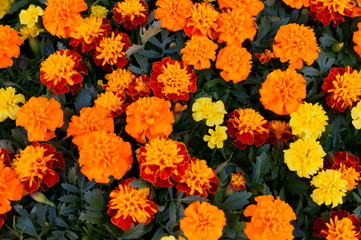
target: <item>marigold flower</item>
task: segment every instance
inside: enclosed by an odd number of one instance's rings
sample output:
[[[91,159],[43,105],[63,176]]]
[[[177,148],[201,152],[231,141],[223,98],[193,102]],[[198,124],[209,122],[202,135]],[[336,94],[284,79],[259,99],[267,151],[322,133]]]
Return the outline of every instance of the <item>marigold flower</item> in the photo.
[[[251,72],[252,64],[252,55],[244,48],[240,47],[236,45],[230,45],[232,46],[227,46],[220,50],[217,57],[216,66],[217,68],[222,70],[220,74],[223,79],[227,81],[232,81],[236,83],[243,81],[248,77]]]
[[[136,29],[139,24],[142,28],[146,23],[149,15],[147,11],[148,5],[142,0],[120,0],[114,7],[113,11],[114,13],[114,17],[115,21],[119,24],[123,23],[124,28],[128,30]]]
[[[310,0],[282,0],[284,3],[293,8],[300,9],[303,7],[309,7],[310,5]]]
[[[85,62],[82,61],[82,57],[77,53],[75,51],[66,49],[62,49],[50,55],[46,60],[41,63],[40,74],[40,79],[43,84],[49,87],[54,94],[62,94],[71,91],[73,95],[77,93],[82,87],[83,76],[80,74],[88,74],[88,70]]]
[[[94,101],[95,107],[101,107],[107,109],[110,114],[108,115],[112,118],[119,116],[123,111],[123,107],[124,99],[125,98],[120,95],[114,94],[113,92],[107,91],[104,93],[98,94],[98,98]]]
[[[12,57],[16,58],[19,57],[20,53],[20,48],[19,46],[23,44],[23,42],[19,36],[17,31],[11,28],[7,25],[0,25],[0,69],[9,67],[13,65],[13,62]]]
[[[126,90],[130,87],[131,83],[135,81],[136,77],[134,73],[127,69],[123,69],[117,68],[119,69],[114,70],[110,73],[106,75],[105,74],[105,78],[108,82],[106,84],[102,85],[102,88],[107,91],[110,91],[116,94],[124,95],[125,97]]]
[[[183,54],[182,59],[185,64],[190,65],[194,65],[194,69],[199,70],[209,68],[211,65],[210,60],[215,60],[216,58],[216,51],[218,47],[219,46],[205,36],[193,36],[191,39],[186,42],[186,46],[180,51]]]
[[[205,135],[203,138],[204,141],[209,143],[207,144],[209,148],[214,149],[215,147],[219,148],[223,148],[223,143],[227,138],[228,137],[226,133],[227,129],[227,127],[223,126],[218,126],[218,124],[215,128],[215,130],[211,129],[207,130],[210,135]]]
[[[0,18],[1,20],[4,16],[5,15],[9,13],[13,3],[14,3],[15,0],[0,0]]]
[[[83,20],[80,13],[88,9],[88,7],[84,0],[70,0],[66,1],[62,0],[48,0],[46,4],[47,6],[45,9],[43,17],[43,23],[46,30],[51,34],[61,38],[66,38],[70,37],[70,33],[74,31],[77,26],[81,24]]]
[[[319,142],[308,138],[300,139],[290,144],[290,149],[284,151],[284,160],[288,167],[292,171],[297,171],[297,175],[300,177],[310,178],[310,175],[316,174],[318,170],[323,167],[323,157],[327,154],[323,150]]]
[[[361,129],[361,101],[359,101],[356,106],[351,109],[351,116],[353,120],[352,121],[353,126],[357,129]]]
[[[231,189],[232,191],[245,190],[246,186],[246,181],[243,175],[244,175],[244,172],[240,171],[239,170],[236,174],[234,173],[231,174],[231,179],[229,185],[228,184],[227,189]]]
[[[250,240],[258,240],[263,239],[276,240],[289,240],[294,239],[292,232],[294,228],[289,221],[296,220],[296,216],[293,210],[287,203],[283,201],[278,198],[276,199],[271,195],[264,195],[262,196],[255,197],[256,205],[252,204],[246,207],[244,214],[247,217],[251,217],[251,222],[246,222],[246,228],[244,231],[247,236]]]
[[[77,26],[74,30],[70,35],[71,39],[70,44],[77,49],[77,51],[84,53],[84,52],[92,50],[96,48],[103,37],[108,36],[112,28],[108,19],[92,16],[85,18],[81,24]]]
[[[67,131],[67,137],[74,136],[73,141],[77,146],[83,142],[83,137],[87,134],[95,131],[99,131],[114,132],[114,123],[113,119],[109,115],[109,110],[98,106],[99,107],[85,107],[80,110],[80,116],[72,116],[71,121],[69,124]]]
[[[191,14],[191,10],[193,6],[193,2],[190,0],[157,0],[156,3],[157,9],[155,9],[154,15],[156,19],[160,19],[160,23],[163,28],[167,28],[170,31],[177,31],[182,29],[186,25],[187,21]]]
[[[229,45],[234,45],[239,48],[245,40],[248,39],[253,40],[254,37],[257,31],[255,23],[256,19],[249,14],[244,12],[242,9],[225,9],[220,15],[217,21],[217,23],[219,26],[218,30],[219,34],[218,43],[226,42],[228,46]]]
[[[265,64],[265,63],[270,61],[273,58],[275,58],[275,56],[273,52],[270,51],[272,50],[266,49],[265,49],[263,53],[255,53],[255,55],[259,60],[262,63],[260,64]]]
[[[180,228],[183,232],[185,236],[188,240],[215,240],[219,239],[222,235],[223,228],[226,224],[226,220],[224,212],[208,202],[203,202],[197,201],[190,204],[184,211],[185,217],[180,220]]]
[[[31,4],[28,8],[27,10],[21,10],[20,14],[19,15],[20,23],[27,26],[29,28],[33,28],[38,21],[38,17],[40,16],[43,16],[44,12],[42,8]]]
[[[218,0],[219,7],[222,9],[225,8],[238,9],[242,10],[243,13],[248,13],[252,16],[256,16],[262,11],[264,7],[264,3],[262,1],[258,0]]]
[[[6,89],[2,88],[0,90],[0,122],[4,121],[8,118],[15,120],[17,116],[17,113],[20,108],[18,105],[20,103],[25,103],[25,98],[23,94],[16,94],[16,89],[12,87],[7,87]]]
[[[187,19],[187,23],[183,28],[186,34],[191,37],[196,36],[206,36],[213,40],[219,36],[217,31],[218,25],[216,22],[220,14],[214,9],[213,5],[203,2],[201,3],[195,3],[192,8],[190,17]]]
[[[113,64],[118,68],[122,68],[128,63],[128,59],[125,56],[127,49],[132,45],[130,41],[129,36],[125,33],[117,31],[111,32],[111,36],[102,38],[96,48],[95,54],[93,56],[94,61],[97,66],[101,66],[106,71],[112,71]]]
[[[179,237],[177,238],[173,236],[165,236],[160,239],[161,240],[185,240],[187,239],[181,236],[177,236]]]
[[[318,46],[314,31],[310,28],[303,25],[299,25],[295,23],[290,23],[280,27],[276,34],[274,39],[273,50],[276,58],[280,58],[280,62],[285,62],[289,61],[290,65],[289,66],[290,68],[299,69],[304,66],[303,60],[309,65],[313,64],[313,63],[318,57],[320,50]]]
[[[296,111],[290,114],[291,118],[289,123],[292,129],[292,133],[297,136],[301,138],[307,138],[318,139],[322,134],[325,130],[327,123],[328,118],[325,111],[323,110],[322,106],[317,103],[313,105],[313,104],[305,102],[300,105]]]
[[[158,210],[157,205],[150,199],[150,188],[145,188],[139,189],[135,187],[131,187],[129,184],[136,179],[131,177],[131,179],[127,179],[119,183],[118,187],[110,193],[110,200],[107,205],[109,208],[107,212],[111,218],[111,222],[115,225],[122,229],[123,231],[127,231],[131,228],[132,224],[136,225],[140,223],[148,224],[154,216]],[[131,207],[128,205],[131,204]]]
[[[360,22],[357,24],[358,30],[354,32],[353,37],[352,39],[355,44],[355,46],[353,48],[356,53],[361,57],[361,24]]]
[[[28,137],[29,141],[47,141],[55,137],[54,130],[63,126],[63,112],[61,106],[59,102],[52,98],[49,100],[43,97],[31,97],[19,110],[17,114],[16,126],[22,126],[26,129],[28,133]]]
[[[149,96],[151,93],[149,85],[149,78],[148,76],[143,74],[143,75],[137,77],[131,82],[130,83],[128,88],[126,91],[127,95],[131,96],[132,100],[137,100],[141,97]]]
[[[196,99],[192,106],[192,112],[193,110],[192,116],[195,121],[200,121],[204,119],[206,119],[206,125],[210,127],[219,125],[223,123],[224,119],[224,115],[227,113],[225,109],[224,103],[220,100],[216,102],[212,102],[212,98],[208,97],[203,97]]]
[[[0,148],[0,168],[6,167],[10,167],[11,165],[10,155],[8,153],[7,149],[3,148]]]
[[[11,210],[10,200],[12,201],[16,201],[21,199],[24,193],[24,186],[20,181],[16,175],[16,172],[10,167],[0,166],[0,214],[2,221],[0,219],[0,223],[4,221],[2,214],[4,214],[9,211]],[[5,218],[6,220],[6,216],[5,214]]]
[[[64,169],[64,161],[61,153],[56,151],[54,147],[48,144],[42,143],[34,142],[19,153],[14,160],[12,165],[20,181],[24,183],[25,190],[29,193],[33,192],[41,188],[45,191],[57,183],[59,179],[59,174],[53,169],[57,168]]]
[[[330,205],[332,202],[332,208],[333,208],[343,203],[342,197],[346,195],[345,193],[347,190],[347,181],[342,178],[342,174],[339,170],[328,169],[327,170],[323,170],[313,177],[311,183],[316,189],[312,192],[311,197],[314,202],[319,205],[323,204]]]
[[[104,7],[99,5],[96,5],[91,7],[91,16],[93,16],[99,18],[106,18],[107,14],[108,14],[108,10]]]
[[[337,111],[343,112],[347,109],[351,109],[361,98],[361,77],[359,71],[355,70],[350,67],[344,68],[332,68],[329,72],[328,76],[324,80],[322,87],[323,91],[322,91],[326,96],[326,103],[331,107]]]
[[[89,180],[93,180],[99,183],[109,183],[110,179],[108,178],[111,176],[118,180],[124,176],[132,166],[133,160],[132,152],[130,143],[123,141],[123,139],[112,132],[102,131],[96,131],[84,135],[81,143],[79,143],[79,164],[81,167],[81,171]]]
[[[157,97],[175,101],[182,100],[188,100],[190,92],[195,92],[197,88],[197,84],[196,83],[197,79],[196,75],[192,69],[180,61],[172,60],[169,56],[161,61],[153,63],[152,72],[150,78],[149,86],[153,91],[155,96]]]
[[[235,110],[229,114],[229,118],[227,121],[227,128],[228,134],[233,138],[237,138],[233,142],[234,145],[243,151],[246,147],[246,145],[250,145],[255,144],[256,146],[260,146],[264,144],[268,137],[269,130],[268,127],[268,123],[266,119],[253,109],[249,108],[241,109],[241,108]]]
[[[127,124],[125,128],[126,132],[134,138],[141,143],[146,143],[146,138],[151,139],[157,137],[163,136],[167,136],[171,133],[173,129],[172,124],[174,122],[174,118],[173,114],[170,110],[171,106],[170,102],[160,98],[156,97],[143,97],[132,103],[127,107],[126,112],[127,117],[126,120]]]
[[[360,227],[360,221],[354,214],[350,214],[346,211],[340,210],[335,211],[331,211],[330,216],[328,222],[322,217],[316,219],[313,226],[314,231],[313,236],[321,238],[325,238],[329,240],[356,240],[361,238]]]
[[[337,26],[344,21],[344,16],[350,17],[357,2],[350,0],[310,0],[310,13],[312,17],[316,20],[320,20],[325,26],[329,25],[332,20],[333,22],[333,27]]]
[[[280,141],[287,141],[293,138],[294,136],[291,131],[291,128],[289,124],[285,122],[277,120],[272,120],[274,121],[269,121],[269,136],[267,140],[266,139],[266,143],[271,144],[275,144]]]
[[[306,81],[301,74],[297,73],[294,69],[289,68],[285,71],[277,69],[268,74],[259,91],[261,96],[260,100],[263,105],[266,109],[270,110],[277,114],[282,115],[287,115],[297,110],[302,101],[306,96]]]
[[[20,27],[19,32],[21,36],[22,41],[24,41],[29,38],[33,38],[38,36],[40,33],[44,31],[44,29],[41,29],[36,26],[35,26],[31,28],[27,28],[29,27],[25,26],[21,28]]]
[[[140,176],[144,179],[150,182],[155,186],[166,187],[172,187],[176,181],[180,180],[180,175],[184,173],[187,168],[190,161],[190,157],[184,143],[175,141],[170,139],[166,137],[158,137],[149,140],[149,142],[139,149],[137,156],[139,163],[140,172]]]

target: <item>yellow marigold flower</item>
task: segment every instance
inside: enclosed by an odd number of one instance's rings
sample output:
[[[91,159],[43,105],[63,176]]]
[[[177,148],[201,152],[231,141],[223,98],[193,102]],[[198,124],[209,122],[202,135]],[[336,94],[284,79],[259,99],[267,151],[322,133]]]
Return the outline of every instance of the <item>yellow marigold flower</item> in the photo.
[[[292,232],[294,228],[289,221],[296,220],[296,216],[293,210],[287,203],[283,201],[278,198],[276,199],[271,195],[264,195],[262,196],[255,197],[256,205],[252,204],[246,207],[244,214],[247,217],[251,217],[251,222],[246,222],[246,228],[244,231],[247,236],[250,240],[259,240],[263,239],[276,240],[289,240],[294,239]]]
[[[120,228],[124,231],[126,231],[130,229],[133,223],[137,225],[140,223],[148,224],[154,216],[158,209],[157,205],[150,199],[150,188],[144,188],[140,189],[130,186],[130,183],[134,181],[136,178],[131,178],[123,181],[119,183],[118,187],[110,193],[110,200],[107,206],[109,207],[107,212],[110,217],[112,223]]]
[[[225,9],[220,15],[217,21],[217,23],[219,26],[218,30],[219,34],[218,43],[226,42],[228,46],[233,44],[240,48],[243,42],[247,39],[253,40],[254,37],[257,31],[255,23],[256,18],[247,13],[244,13],[242,9]]]
[[[160,239],[161,240],[186,240],[186,238],[185,238],[181,236],[180,236],[177,238],[173,236],[165,236]]]
[[[323,149],[319,142],[308,138],[304,139],[300,139],[290,144],[290,149],[284,151],[284,160],[288,167],[292,171],[297,171],[297,175],[300,177],[310,178],[310,175],[316,174],[318,170],[323,167],[323,162],[324,162],[323,158],[326,154]]]
[[[11,28],[7,25],[0,25],[0,69],[3,68],[9,67],[13,65],[13,62],[12,57],[16,58],[19,57],[20,53],[20,47],[23,43],[23,42],[19,36],[17,31]]]
[[[27,10],[21,10],[20,15],[19,13],[20,23],[24,25],[25,25],[29,28],[33,28],[38,21],[38,17],[41,16],[43,16],[44,12],[42,8],[31,4],[28,8]]]
[[[199,70],[209,68],[211,65],[210,60],[215,60],[216,58],[216,51],[218,47],[219,46],[205,36],[193,36],[191,39],[186,42],[186,46],[180,51],[183,55],[182,56],[182,61],[188,65],[194,65],[194,69]]]
[[[47,0],[47,6],[44,12],[43,19],[43,23],[46,30],[51,34],[57,36],[61,38],[66,38],[70,37],[70,33],[74,31],[77,26],[80,25],[83,20],[80,13],[88,9],[88,7],[84,0],[66,0],[68,1],[60,0]]]
[[[110,133],[105,131],[95,131],[97,132],[92,132],[83,136],[83,141],[78,145],[79,149],[79,164],[81,167],[81,171],[89,180],[93,180],[99,183],[109,183],[110,179],[108,178],[111,176],[118,180],[124,176],[132,166],[133,160],[132,152],[130,143],[125,141],[114,133]]]
[[[310,5],[310,0],[282,0],[284,3],[293,8],[300,9],[303,7],[309,7]]]
[[[108,82],[101,87],[107,91],[110,91],[116,94],[120,94],[125,96],[125,92],[130,86],[132,82],[136,79],[136,75],[128,69],[124,69],[118,68],[110,73],[105,75],[105,78]]]
[[[312,178],[311,185],[313,185],[316,189],[312,192],[311,197],[315,203],[319,205],[323,204],[328,205],[332,204],[332,208],[333,208],[343,203],[342,197],[346,195],[345,193],[347,190],[347,181],[342,178],[342,174],[340,171],[329,169],[325,170],[327,171],[322,171]]]
[[[114,117],[118,116],[122,113],[123,109],[124,98],[119,95],[112,93],[114,92],[107,91],[104,93],[98,94],[98,98],[94,101],[95,107],[99,106],[108,110],[110,114],[110,117],[114,118]]]
[[[251,72],[252,64],[252,56],[246,49],[236,45],[231,45],[225,47],[219,51],[217,58],[216,65],[217,68],[222,70],[220,74],[223,79],[227,81],[232,81],[236,83],[243,81],[248,77]]]
[[[186,25],[187,21],[191,14],[191,10],[193,6],[193,2],[190,0],[157,0],[155,4],[159,7],[155,10],[154,15],[156,19],[160,19],[160,23],[163,28],[167,28],[170,31],[177,31],[182,29]]]
[[[352,121],[353,126],[357,129],[361,129],[361,101],[359,101],[356,106],[351,109],[351,116],[353,120]]]
[[[37,36],[42,32],[45,30],[43,29],[41,29],[36,26],[35,26],[31,28],[27,28],[29,27],[25,26],[21,28],[20,27],[19,32],[21,36],[21,38],[24,42],[27,38],[33,38]]]
[[[207,144],[209,148],[214,149],[215,147],[219,148],[223,148],[223,143],[227,138],[228,137],[226,133],[227,129],[227,127],[223,126],[217,126],[216,125],[215,130],[211,129],[207,130],[210,135],[205,135],[203,138],[204,141],[209,143]]]
[[[244,13],[248,13],[252,16],[256,16],[260,12],[263,10],[264,6],[263,2],[259,0],[218,0],[219,7],[222,9],[225,8],[235,9],[239,9]]]
[[[104,7],[102,6],[96,5],[91,7],[91,16],[102,18],[106,18],[107,14],[108,14],[108,10]]]
[[[303,60],[309,65],[313,64],[313,63],[318,57],[320,50],[318,46],[315,34],[313,30],[309,27],[303,25],[299,25],[295,23],[290,23],[280,27],[276,34],[274,39],[273,50],[276,58],[280,58],[280,62],[285,62],[289,61],[289,68],[299,69],[304,66]]]
[[[0,18],[1,20],[4,16],[5,15],[9,13],[12,5],[13,4],[15,0],[0,0]]]
[[[313,105],[313,104],[305,102],[300,105],[296,111],[290,114],[291,118],[289,123],[292,129],[292,133],[297,136],[301,138],[307,138],[318,139],[322,134],[325,130],[325,126],[329,123],[327,123],[328,118],[325,111],[323,110],[322,106],[317,103]]]
[[[0,90],[0,122],[2,122],[8,118],[15,120],[17,115],[17,113],[20,108],[18,105],[20,103],[25,103],[25,99],[24,95],[20,94],[16,94],[16,92],[15,88],[11,87],[7,87],[6,89],[2,88]]]
[[[63,126],[63,112],[61,108],[61,104],[53,98],[49,100],[43,97],[32,97],[19,109],[18,114],[16,121],[16,126],[23,126],[27,130],[28,136],[28,141],[47,141],[55,137],[55,129]]]
[[[184,211],[185,217],[180,220],[180,228],[183,232],[185,236],[188,240],[218,240],[222,235],[223,228],[226,224],[226,220],[224,212],[216,207],[207,202],[201,202],[197,201],[190,204]]]
[[[212,102],[212,98],[207,97],[204,97],[196,99],[192,106],[192,111],[193,111],[192,115],[194,120],[198,122],[204,119],[206,119],[206,125],[210,127],[215,126],[222,124],[224,119],[224,115],[227,113],[224,106],[223,102],[220,100],[216,102]]]
[[[132,30],[136,29],[139,24],[143,28],[146,23],[149,15],[147,11],[148,5],[142,0],[121,0],[119,1],[118,1],[113,10],[114,14],[113,16],[116,22],[119,24],[123,23],[124,28],[128,30]]]

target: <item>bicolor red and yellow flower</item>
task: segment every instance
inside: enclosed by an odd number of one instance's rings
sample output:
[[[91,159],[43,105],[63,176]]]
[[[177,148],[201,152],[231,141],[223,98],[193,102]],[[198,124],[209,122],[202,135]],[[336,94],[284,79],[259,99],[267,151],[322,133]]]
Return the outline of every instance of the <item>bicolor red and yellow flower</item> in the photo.
[[[116,4],[113,9],[114,16],[113,14],[114,19],[118,24],[122,23],[124,28],[128,30],[136,29],[139,26],[143,27],[146,23],[148,19],[148,15],[149,15],[147,11],[148,5],[142,0],[121,0],[116,3]]]

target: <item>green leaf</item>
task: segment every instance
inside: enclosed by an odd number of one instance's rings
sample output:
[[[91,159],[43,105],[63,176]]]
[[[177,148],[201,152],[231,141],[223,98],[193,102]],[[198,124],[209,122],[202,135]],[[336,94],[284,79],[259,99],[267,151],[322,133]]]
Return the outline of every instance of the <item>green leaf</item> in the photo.
[[[101,212],[95,211],[84,211],[80,213],[79,219],[90,224],[101,224],[105,220],[105,216]]]
[[[94,189],[96,190],[86,192],[84,195],[84,198],[86,202],[88,205],[86,208],[89,210],[96,211],[103,211],[107,209],[106,205],[107,205],[103,195],[105,194],[104,191],[98,190],[100,189]]]
[[[82,90],[80,90],[76,97],[74,104],[75,108],[75,109],[78,113],[82,108],[86,107],[90,107],[91,105],[91,99],[92,101],[91,95],[88,90],[87,91],[84,87]]]
[[[188,204],[196,201],[208,201],[208,199],[197,195],[198,196],[189,196],[179,199],[179,201],[183,202]]]
[[[81,201],[79,200],[81,199],[77,196],[73,195],[63,195],[65,196],[61,196],[59,199],[59,201],[67,203],[73,203]]]
[[[12,14],[17,11],[21,8],[22,8],[28,4],[28,1],[26,0],[22,0],[20,1],[16,1],[12,6],[9,14]]]
[[[339,42],[334,38],[334,37],[327,33],[326,33],[322,35],[322,38],[321,36],[319,40],[320,42],[320,46],[323,47],[330,47],[335,44]]]
[[[221,209],[228,211],[238,210],[242,208],[248,204],[249,202],[249,200],[248,200],[252,195],[252,193],[244,191],[236,191],[225,200],[220,206]]]
[[[73,185],[66,183],[62,183],[61,186],[66,190],[73,193],[78,193],[80,192],[79,188]]]
[[[16,219],[18,220],[17,221],[16,226],[22,231],[27,234],[34,237],[38,237],[38,235],[34,225],[31,220],[27,217],[20,217]]]

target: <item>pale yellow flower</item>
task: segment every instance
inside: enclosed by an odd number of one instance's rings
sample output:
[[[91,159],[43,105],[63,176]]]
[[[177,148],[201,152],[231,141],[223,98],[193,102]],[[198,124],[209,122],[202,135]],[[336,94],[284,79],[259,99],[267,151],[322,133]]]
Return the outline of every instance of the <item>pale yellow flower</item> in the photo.
[[[9,13],[12,5],[14,1],[15,0],[0,0],[0,18],[1,20],[4,16],[5,15]]]
[[[177,238],[173,236],[165,236],[160,239],[161,240],[186,240],[186,238],[181,236],[180,236]]]
[[[99,17],[103,18],[107,18],[106,17],[108,13],[108,11],[105,7],[97,5],[96,6],[92,6],[91,9],[91,16]]]
[[[215,126],[222,124],[224,119],[224,115],[227,113],[225,109],[224,105],[222,101],[212,102],[212,99],[208,97],[201,97],[203,98],[198,98],[195,102],[192,107],[193,114],[192,115],[194,120],[198,122],[204,119],[206,119],[206,125],[210,127]]]
[[[19,37],[24,41],[28,38],[33,38],[37,36],[42,32],[45,30],[43,29],[41,29],[36,26],[32,27],[33,28],[28,28],[26,25],[19,30],[21,36]]]
[[[16,92],[15,88],[11,87],[7,87],[6,89],[0,89],[0,122],[2,122],[8,118],[8,117],[13,120],[15,120],[17,115],[17,113],[20,108],[17,104],[20,103],[25,103],[25,99],[24,95],[20,94],[15,94]]]
[[[33,5],[30,5],[28,9],[26,10],[21,10],[20,15],[19,13],[20,23],[24,25],[25,25],[29,28],[31,28],[35,26],[35,25],[38,21],[38,17],[43,15],[44,13],[43,9],[41,7]]]
[[[226,135],[227,127],[223,126],[217,126],[216,125],[215,130],[211,129],[209,129],[208,133],[211,135],[205,135],[203,139],[204,141],[208,142],[208,147],[212,149],[216,148],[215,147],[219,148],[223,148],[223,143],[227,138],[227,133]]]
[[[361,101],[359,101],[356,106],[351,109],[351,116],[353,120],[352,123],[356,129],[361,129]]]

